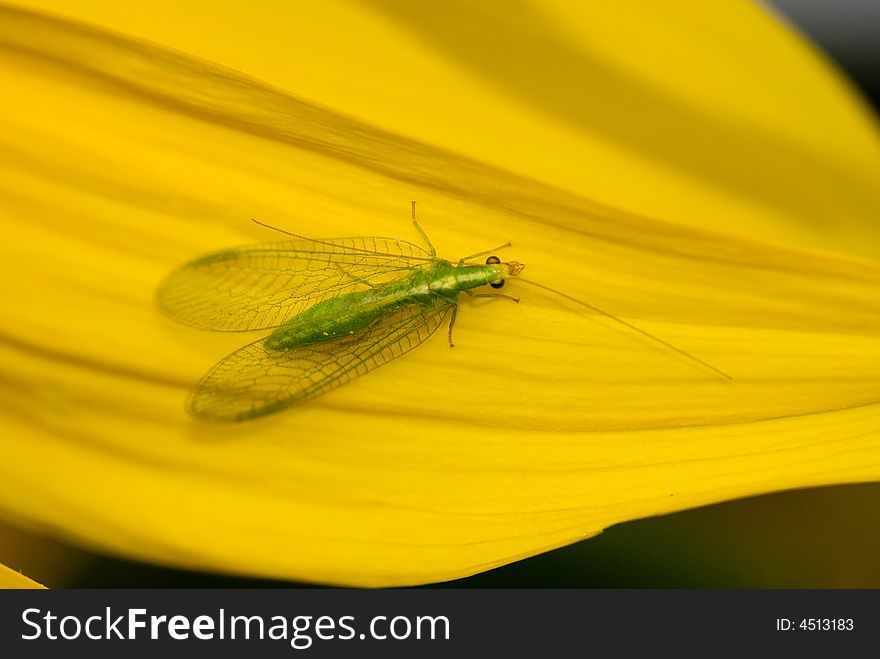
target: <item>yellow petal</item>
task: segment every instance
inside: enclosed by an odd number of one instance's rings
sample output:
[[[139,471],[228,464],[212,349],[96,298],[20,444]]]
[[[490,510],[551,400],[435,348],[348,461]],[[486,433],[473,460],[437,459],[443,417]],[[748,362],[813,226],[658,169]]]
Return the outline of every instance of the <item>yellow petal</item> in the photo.
[[[74,17],[224,64],[375,126],[466,155],[628,211],[694,226],[805,247],[841,249],[873,257],[880,257],[880,210],[875,183],[880,177],[880,139],[871,112],[830,64],[753,0],[719,3],[689,0],[655,3],[632,0],[611,3],[562,0],[517,3],[515,11],[505,2],[374,0],[359,3],[327,2],[294,8],[282,0],[256,0],[246,3],[157,0],[146,10],[134,12],[126,4],[95,0],[16,0],[20,4]]]
[[[626,165],[663,194],[634,184],[631,196],[572,177],[552,188],[546,162],[512,145],[512,171],[497,165],[512,133],[491,133],[468,146],[456,115],[434,114],[435,129],[420,141],[393,98],[385,121],[370,119],[367,105],[334,103],[331,110],[234,71],[136,40],[33,14],[6,11],[0,24],[3,89],[15,89],[15,101],[0,108],[5,130],[0,158],[0,220],[9,250],[0,264],[8,289],[0,305],[5,460],[0,463],[0,510],[85,542],[152,560],[227,571],[363,585],[422,583],[465,575],[591,535],[616,522],[761,492],[828,483],[874,480],[880,476],[880,412],[876,394],[880,370],[880,266],[876,261],[803,249],[829,233],[801,214],[800,186],[830,202],[860,191],[844,209],[848,230],[838,245],[865,254],[853,237],[873,235],[869,220],[880,196],[868,183],[878,160],[856,139],[873,128],[830,79],[822,102],[843,117],[840,163],[825,138],[811,144],[771,123],[760,131],[739,116],[733,134],[694,98],[684,106],[731,150],[738,134],[767,155],[788,140],[812,151],[813,165],[793,168],[785,186],[734,176],[731,167],[702,172],[698,160],[666,166],[675,144],[649,158],[632,146]],[[209,250],[277,237],[247,222],[253,216],[294,232],[312,235],[412,235],[407,218],[410,198],[419,199],[423,224],[444,256],[455,257],[512,239],[511,257],[526,263],[525,276],[608,310],[733,375],[729,382],[562,298],[510,281],[522,304],[462,304],[453,352],[438,336],[408,356],[309,405],[254,423],[215,428],[185,418],[185,392],[209,366],[251,337],[198,332],[162,319],[151,304],[155,285],[172,266]],[[602,170],[595,135],[528,106],[506,110],[501,96],[480,112],[498,111],[499,125],[550,136],[556,168]],[[338,55],[314,38],[297,43],[298,64],[340,76]],[[408,59],[410,30],[391,28],[375,16],[363,29],[365,42],[390,29],[389,60]],[[466,71],[433,78],[432,97],[458,90]],[[754,24],[789,43],[748,9],[729,29],[741,36]],[[348,13],[325,24],[344,48],[356,48],[338,35],[358,25]],[[648,218],[631,210],[658,209],[661,196],[681,225]],[[685,139],[686,130],[668,111],[654,129]],[[700,230],[695,219],[711,207],[724,234]],[[189,49],[261,75],[259,68],[194,47]],[[284,31],[260,20],[267,33],[263,58]],[[600,205],[583,196],[585,188],[615,205]],[[563,28],[535,26],[545,40]],[[281,80],[296,93],[315,88]],[[693,53],[717,53],[714,40]]]
[[[0,589],[41,589],[45,587],[18,572],[0,563]]]

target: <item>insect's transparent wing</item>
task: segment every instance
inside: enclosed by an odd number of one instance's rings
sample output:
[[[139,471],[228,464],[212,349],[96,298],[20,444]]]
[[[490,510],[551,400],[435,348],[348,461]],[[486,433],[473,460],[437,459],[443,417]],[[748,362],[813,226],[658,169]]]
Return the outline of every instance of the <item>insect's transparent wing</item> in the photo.
[[[431,336],[443,322],[455,304],[439,297],[433,306],[409,305],[370,327],[344,339],[314,344],[281,351],[268,350],[263,339],[242,347],[218,363],[198,384],[189,402],[189,410],[196,417],[214,421],[238,421],[263,416],[321,394],[352,380],[410,351]]]
[[[170,274],[159,286],[156,296],[157,304],[164,313],[176,321],[203,329],[219,331],[249,331],[276,327],[315,303],[340,294],[373,286],[398,277],[414,268],[428,266],[432,260],[428,252],[415,244],[391,238],[372,237],[318,239],[302,239],[237,248],[210,254],[187,263]]]

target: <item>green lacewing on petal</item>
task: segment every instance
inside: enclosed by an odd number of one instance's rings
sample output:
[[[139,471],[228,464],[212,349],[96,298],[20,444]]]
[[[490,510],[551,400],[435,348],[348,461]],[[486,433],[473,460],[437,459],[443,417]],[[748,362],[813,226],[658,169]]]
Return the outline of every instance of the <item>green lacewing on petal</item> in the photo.
[[[489,256],[483,265],[465,262],[490,252],[480,252],[453,263],[438,257],[426,234],[416,222],[413,201],[413,225],[428,247],[384,236],[313,239],[282,231],[294,240],[224,250],[198,258],[173,271],[160,285],[156,295],[158,307],[174,320],[203,329],[219,331],[274,330],[270,335],[243,347],[226,357],[204,376],[189,399],[189,412],[199,418],[217,421],[240,421],[269,414],[329,391],[405,354],[429,338],[449,315],[449,347],[460,294],[482,286],[501,288],[508,277],[518,275],[525,266]],[[542,284],[525,281],[609,319],[729,381],[731,376],[710,364],[616,316]],[[493,296],[519,300],[496,292]]]
[[[226,357],[207,373],[194,390],[187,409],[197,418],[218,421],[240,421],[269,414],[326,392],[403,355],[430,337],[450,314],[453,322],[459,294],[487,284],[496,284],[522,270],[522,264],[501,262],[494,257],[484,265],[466,264],[464,258],[456,264],[438,258],[423,231],[415,224],[430,249],[402,240],[379,237],[355,237],[318,240],[290,234],[295,240],[229,249],[204,256],[179,267],[160,284],[156,296],[158,307],[172,319],[199,328],[218,331],[274,330],[272,334],[243,347]]]

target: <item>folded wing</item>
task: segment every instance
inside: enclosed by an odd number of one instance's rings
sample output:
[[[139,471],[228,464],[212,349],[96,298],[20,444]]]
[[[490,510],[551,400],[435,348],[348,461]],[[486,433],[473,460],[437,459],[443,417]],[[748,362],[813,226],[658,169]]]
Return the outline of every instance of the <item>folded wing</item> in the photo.
[[[317,302],[350,291],[359,290],[400,277],[414,269],[430,265],[432,260],[427,251],[412,243],[391,238],[359,237],[321,240],[300,239],[232,249],[210,254],[185,264],[170,274],[158,287],[156,298],[159,309],[176,321],[203,329],[218,331],[244,331],[274,328]]]
[[[440,297],[432,306],[410,305],[384,319],[367,329],[340,340],[304,346],[284,351],[273,351],[266,348],[264,338],[234,352],[220,362],[200,381],[189,402],[189,410],[195,417],[216,421],[236,421],[256,418],[296,404],[342,385],[410,351],[431,336],[443,322],[454,304]]]

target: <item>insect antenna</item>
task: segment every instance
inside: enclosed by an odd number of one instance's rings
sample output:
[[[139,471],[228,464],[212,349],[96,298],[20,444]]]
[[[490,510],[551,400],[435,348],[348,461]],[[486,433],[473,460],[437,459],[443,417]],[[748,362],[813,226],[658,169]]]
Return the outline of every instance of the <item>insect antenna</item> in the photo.
[[[690,353],[658,337],[625,320],[586,302],[545,285],[529,280],[518,278],[517,281],[555,294],[567,300],[584,307],[617,323],[637,333],[701,366],[726,380],[733,380],[732,376],[725,372]]]
[[[335,248],[340,248],[346,251],[375,256],[385,256],[399,258],[403,258],[401,255],[361,248],[337,244],[331,240],[313,238],[278,228],[251,217],[251,221],[260,226],[297,239],[310,241],[310,242]],[[422,257],[411,255],[404,257],[410,261],[416,261],[426,263],[431,263],[435,261],[436,257]]]
[[[304,239],[310,239],[305,236],[299,235],[274,226],[264,222],[255,218],[251,218],[251,221],[260,226],[277,232],[285,235],[297,238]]]

